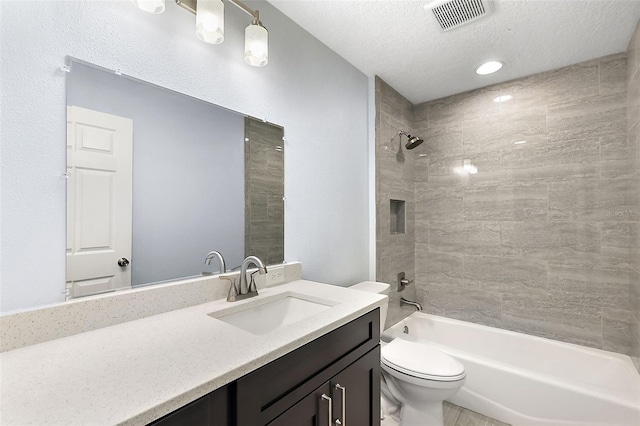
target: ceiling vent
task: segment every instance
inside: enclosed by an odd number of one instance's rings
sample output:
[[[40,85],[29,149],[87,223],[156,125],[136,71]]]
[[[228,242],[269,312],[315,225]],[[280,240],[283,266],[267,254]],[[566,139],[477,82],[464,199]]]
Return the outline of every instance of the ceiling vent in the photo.
[[[494,5],[492,0],[436,0],[425,6],[425,9],[432,11],[434,16],[441,27],[442,31],[447,31],[458,27],[473,21],[489,14],[494,10]]]

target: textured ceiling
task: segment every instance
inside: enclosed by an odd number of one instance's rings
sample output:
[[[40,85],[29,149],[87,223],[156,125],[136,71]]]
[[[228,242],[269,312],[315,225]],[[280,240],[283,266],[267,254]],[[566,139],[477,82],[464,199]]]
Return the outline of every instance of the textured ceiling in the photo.
[[[378,75],[413,103],[419,103],[615,53],[625,51],[636,24],[640,18],[640,0],[496,0],[494,13],[448,32],[441,32],[438,25],[424,5],[430,1],[394,0],[267,0],[273,5],[368,76]],[[502,60],[505,64],[502,70],[490,76],[477,76],[474,71],[479,64],[492,59]]]

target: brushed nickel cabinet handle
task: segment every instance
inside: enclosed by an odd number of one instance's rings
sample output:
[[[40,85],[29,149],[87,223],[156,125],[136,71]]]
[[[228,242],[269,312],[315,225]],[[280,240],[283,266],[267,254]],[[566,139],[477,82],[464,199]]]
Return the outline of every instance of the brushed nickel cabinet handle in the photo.
[[[326,400],[328,403],[328,426],[332,426],[332,398],[326,395],[327,394],[322,394],[321,398],[321,402],[322,400]]]
[[[341,391],[342,401],[342,422],[341,424],[337,418],[336,423],[338,425],[346,426],[346,387],[341,386],[338,382],[335,386],[335,388],[340,390]]]

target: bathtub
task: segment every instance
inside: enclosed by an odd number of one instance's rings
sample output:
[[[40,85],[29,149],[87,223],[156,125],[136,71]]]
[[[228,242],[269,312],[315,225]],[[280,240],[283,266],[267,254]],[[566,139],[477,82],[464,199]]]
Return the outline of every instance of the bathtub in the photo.
[[[384,331],[382,341],[389,341],[396,337],[425,343],[446,352],[464,364],[467,376],[465,384],[450,402],[515,426],[522,425],[584,426],[589,425],[640,425],[640,377],[628,356],[600,350],[417,312]],[[406,325],[409,334],[403,332]]]

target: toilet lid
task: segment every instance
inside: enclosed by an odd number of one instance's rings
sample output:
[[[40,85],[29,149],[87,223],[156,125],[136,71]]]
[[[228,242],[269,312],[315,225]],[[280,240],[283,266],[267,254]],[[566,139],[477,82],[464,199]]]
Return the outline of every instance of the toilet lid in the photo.
[[[398,338],[384,346],[381,351],[381,361],[389,367],[402,373],[416,377],[430,380],[443,381],[452,381],[459,380],[465,377],[464,366],[454,358],[443,352],[427,345]]]

